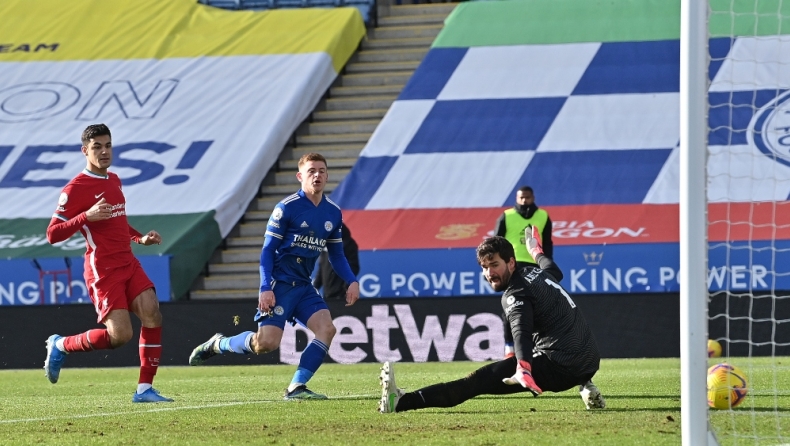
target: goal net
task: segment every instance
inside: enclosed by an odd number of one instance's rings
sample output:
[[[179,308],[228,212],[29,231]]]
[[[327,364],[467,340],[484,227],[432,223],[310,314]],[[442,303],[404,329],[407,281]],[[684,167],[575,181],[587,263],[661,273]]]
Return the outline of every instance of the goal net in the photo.
[[[709,358],[707,366],[723,362],[733,364],[746,374],[749,393],[736,408],[722,410],[709,409],[709,426],[719,444],[790,444],[790,200],[790,37],[790,0],[707,0],[707,133],[706,137],[707,231],[707,306],[708,336],[722,345],[721,358]]]

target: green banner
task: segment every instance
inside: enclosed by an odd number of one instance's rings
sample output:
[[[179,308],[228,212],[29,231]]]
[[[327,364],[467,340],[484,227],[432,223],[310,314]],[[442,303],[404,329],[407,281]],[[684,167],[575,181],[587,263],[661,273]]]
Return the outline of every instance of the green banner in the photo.
[[[445,27],[434,42],[432,47],[461,47],[592,42],[646,41],[680,39],[680,0],[674,0],[514,0],[491,2],[472,2],[460,4],[447,19]],[[711,37],[776,35],[790,33],[790,1],[774,0],[710,0],[709,28]]]
[[[220,245],[222,238],[217,224],[212,212],[202,213],[167,215],[135,216],[128,217],[130,224],[142,234],[154,229],[161,234],[163,241],[161,245],[146,246],[131,244],[134,255],[146,255],[167,254],[172,255],[170,268],[171,280],[171,292],[174,299],[180,298],[187,293],[192,282],[198,275],[213,252]],[[35,258],[79,256],[85,253],[85,241],[79,232],[66,241],[53,246],[48,243],[46,237],[46,230],[49,220],[41,219],[13,219],[0,221],[0,258]]]
[[[434,42],[433,47],[459,47],[590,42],[641,41],[675,39],[679,38],[679,0],[592,0],[588,1],[570,0],[520,0],[493,2],[473,2],[460,4],[446,20],[446,26]]]

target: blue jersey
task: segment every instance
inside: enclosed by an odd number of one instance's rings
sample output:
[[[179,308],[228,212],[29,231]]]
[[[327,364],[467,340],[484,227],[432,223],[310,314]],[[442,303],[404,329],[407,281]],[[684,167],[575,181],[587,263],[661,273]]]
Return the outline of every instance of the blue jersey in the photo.
[[[355,279],[349,267],[345,258],[342,254],[342,237],[341,233],[342,215],[340,208],[324,195],[317,207],[300,189],[298,192],[285,198],[276,205],[269,219],[265,233],[266,239],[261,257],[261,291],[272,290],[272,284],[269,280],[268,275],[275,281],[282,281],[294,284],[301,283],[311,284],[311,277],[317,258],[326,247],[334,257],[333,268],[349,283]],[[266,251],[275,248],[273,265],[269,271],[266,264]],[[343,265],[337,265],[340,258]],[[341,257],[335,255],[339,250]]]

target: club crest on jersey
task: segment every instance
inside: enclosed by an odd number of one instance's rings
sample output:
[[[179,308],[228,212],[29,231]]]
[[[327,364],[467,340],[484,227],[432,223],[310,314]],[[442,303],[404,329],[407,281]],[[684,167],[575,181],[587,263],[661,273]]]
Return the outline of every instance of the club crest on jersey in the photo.
[[[272,213],[271,216],[271,217],[273,220],[278,221],[282,218],[283,212],[281,208],[275,208]]]
[[[68,202],[68,195],[64,192],[62,192],[59,197],[58,201],[58,205],[63,206]]]
[[[513,304],[515,300],[515,297],[511,295],[512,296],[508,296],[506,300],[506,303],[509,305]]]
[[[278,305],[278,306],[275,307],[273,311],[275,315],[280,316],[284,315],[284,311],[283,307]]]
[[[330,221],[326,221],[324,225],[326,231],[331,231],[333,229],[333,225]]]
[[[762,107],[751,120],[747,134],[747,141],[756,147],[769,158],[790,167],[790,90]]]

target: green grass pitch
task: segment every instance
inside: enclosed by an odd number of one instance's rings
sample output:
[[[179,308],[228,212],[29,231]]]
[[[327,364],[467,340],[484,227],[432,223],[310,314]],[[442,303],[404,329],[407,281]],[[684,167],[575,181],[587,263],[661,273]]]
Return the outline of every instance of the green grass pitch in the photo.
[[[501,397],[482,396],[450,409],[434,409],[382,415],[376,410],[380,392],[378,385],[378,364],[324,365],[310,384],[311,389],[330,395],[330,401],[282,402],[282,393],[293,372],[294,366],[162,367],[155,386],[176,403],[132,404],[130,400],[135,387],[137,368],[89,369],[63,369],[58,385],[49,384],[41,370],[0,370],[0,444],[156,444],[283,444],[287,445],[332,444],[469,444],[484,445],[535,444],[566,445],[609,444],[672,445],[680,443],[679,359],[630,359],[626,360],[604,360],[595,381],[607,399],[607,410],[586,411],[576,390],[536,397],[521,395]],[[786,413],[790,405],[790,374],[786,368],[790,358],[740,359],[731,360],[749,375],[750,395],[737,410],[712,412],[712,420],[722,444],[787,444],[790,426]],[[481,365],[476,363],[399,363],[395,365],[399,386],[412,390],[441,381],[461,378]]]

